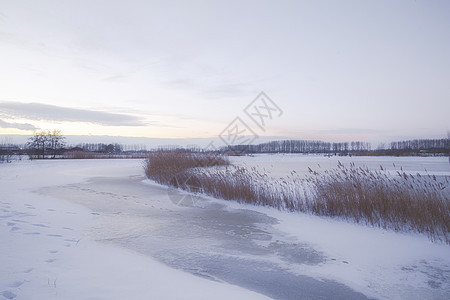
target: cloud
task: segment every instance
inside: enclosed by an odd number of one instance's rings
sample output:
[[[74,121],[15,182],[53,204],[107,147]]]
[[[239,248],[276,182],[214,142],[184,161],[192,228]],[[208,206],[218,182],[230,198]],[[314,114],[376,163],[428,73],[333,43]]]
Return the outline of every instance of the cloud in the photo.
[[[34,103],[0,102],[0,114],[12,118],[19,118],[31,120],[42,121],[78,122],[94,123],[107,126],[142,126],[147,125],[142,118],[125,114],[111,113],[100,111],[81,109],[77,109],[45,104]]]
[[[32,131],[37,130],[37,129],[34,125],[26,123],[12,123],[6,122],[0,119],[0,128],[13,128],[21,130]]]

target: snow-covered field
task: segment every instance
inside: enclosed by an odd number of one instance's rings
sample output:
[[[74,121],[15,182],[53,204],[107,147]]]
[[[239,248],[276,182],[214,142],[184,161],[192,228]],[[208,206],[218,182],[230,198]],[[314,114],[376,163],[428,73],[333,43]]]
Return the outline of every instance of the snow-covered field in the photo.
[[[196,196],[157,185],[144,178],[141,160],[65,160],[61,161],[24,161],[0,165],[0,299],[107,299],[263,299],[268,297],[279,299],[450,299],[450,246],[430,242],[425,236],[381,230],[323,218]],[[253,158],[236,158],[236,162],[251,165],[263,165],[277,176],[296,165],[320,164],[324,168],[328,158],[284,156],[257,156]],[[430,174],[443,175],[450,174],[447,158],[377,158],[370,161],[375,166],[386,160],[385,164],[422,172],[425,168]]]
[[[82,161],[26,161],[0,165],[0,299],[240,299],[264,299],[265,297],[238,287],[203,279],[169,267],[149,257],[122,247],[113,247],[94,241],[88,237],[88,232],[99,216],[90,209],[68,201],[53,198],[37,192],[40,188],[78,183],[95,176],[118,177],[141,176],[142,172],[139,160],[86,160]]]

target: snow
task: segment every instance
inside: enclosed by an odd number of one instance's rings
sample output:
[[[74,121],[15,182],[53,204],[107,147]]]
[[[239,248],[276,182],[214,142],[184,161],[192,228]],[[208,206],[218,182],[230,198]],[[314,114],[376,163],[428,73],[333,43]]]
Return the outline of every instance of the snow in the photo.
[[[325,264],[309,266],[303,266],[301,270],[293,269],[292,271],[320,278],[332,279],[343,283],[371,297],[386,299],[447,299],[450,295],[450,255],[449,246],[442,244],[433,243],[424,236],[410,233],[400,233],[348,223],[344,221],[335,220],[302,214],[287,213],[265,208],[254,208],[258,211],[278,219],[279,223],[276,228],[309,245],[331,259]]]
[[[236,286],[206,280],[178,270],[173,269],[149,257],[127,249],[109,246],[92,241],[86,236],[86,230],[92,223],[96,216],[88,208],[66,201],[56,199],[33,192],[43,187],[81,182],[89,177],[100,176],[115,176],[121,171],[138,174],[141,170],[139,161],[26,161],[0,165],[0,257],[0,299],[231,299],[268,299],[263,296]]]
[[[450,299],[450,253],[449,246],[431,242],[423,235],[396,232],[352,224],[347,222],[303,214],[287,213],[265,208],[251,208],[278,219],[280,222],[277,228],[310,245],[325,255],[334,259],[332,263],[310,267],[301,271],[322,278],[332,278],[368,295],[389,299]],[[248,167],[256,167],[267,172],[275,178],[289,175],[294,170],[299,174],[308,174],[308,167],[323,171],[337,166],[338,162],[348,165],[352,162],[359,166],[363,166],[373,170],[382,168],[393,174],[401,169],[407,173],[415,175],[418,173],[422,175],[450,176],[450,165],[447,157],[330,157],[321,155],[279,154],[275,155],[256,155],[252,157],[232,157],[232,163]]]
[[[297,288],[331,288],[331,293],[342,284],[350,288],[340,291],[361,298],[351,290],[378,299],[450,299],[450,253],[448,245],[430,242],[426,236],[410,233],[401,233],[353,224],[343,221],[246,205],[171,190],[144,179],[141,160],[65,160],[61,161],[24,161],[0,165],[0,299],[165,299],[247,299],[282,298],[282,291],[269,287],[270,282],[288,282],[282,289]],[[248,165],[263,165],[283,175],[296,163],[302,166],[320,163],[323,169],[327,162],[350,162],[348,158],[332,159],[315,156],[268,156],[232,158]],[[446,158],[366,158],[356,158],[361,165],[368,161],[375,168],[381,163],[399,168],[403,163],[411,171],[422,171],[426,165],[429,173],[447,174],[450,170]],[[250,282],[245,276],[246,271],[261,282]],[[335,297],[328,298],[346,298],[336,290]]]

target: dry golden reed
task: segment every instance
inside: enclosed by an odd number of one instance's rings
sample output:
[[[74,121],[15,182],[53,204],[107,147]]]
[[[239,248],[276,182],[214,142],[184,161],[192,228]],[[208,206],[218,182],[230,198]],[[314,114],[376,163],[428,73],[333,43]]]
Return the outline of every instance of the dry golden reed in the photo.
[[[324,216],[335,217],[369,225],[397,231],[412,231],[425,234],[433,241],[440,241],[450,244],[450,214],[449,183],[448,178],[441,182],[434,176],[410,175],[400,171],[394,176],[388,174],[382,169],[375,171],[367,168],[357,167],[353,164],[347,167],[339,163],[337,168],[319,173],[310,169],[309,175],[305,178],[300,178],[294,171],[287,178],[273,179],[253,168],[249,170],[245,168],[231,165],[224,157],[211,154],[200,154],[169,152],[158,152],[150,155],[146,161],[145,172],[148,177],[158,182],[194,192],[199,192],[226,200],[235,200],[239,202],[266,206]],[[204,168],[212,166],[224,166],[219,168]]]

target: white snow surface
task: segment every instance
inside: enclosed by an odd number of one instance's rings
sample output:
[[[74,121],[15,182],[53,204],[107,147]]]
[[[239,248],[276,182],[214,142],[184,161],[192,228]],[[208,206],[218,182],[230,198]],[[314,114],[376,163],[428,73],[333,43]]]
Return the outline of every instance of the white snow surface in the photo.
[[[334,168],[336,168],[339,162],[347,166],[353,163],[358,167],[366,167],[372,170],[380,170],[381,165],[388,173],[396,175],[398,171],[414,175],[418,174],[423,175],[450,176],[450,162],[448,157],[416,157],[408,156],[404,157],[382,156],[366,157],[368,156],[327,156],[319,154],[315,155],[297,154],[256,154],[253,156],[242,156],[230,157],[231,162],[236,165],[240,165],[249,168],[254,167],[271,175],[275,178],[280,177],[286,177],[291,171],[295,171],[300,175],[308,174],[308,168],[320,172]]]
[[[138,160],[66,160],[62,161],[26,161],[0,165],[0,299],[89,299],[267,299],[267,297],[234,285],[221,283],[201,278],[169,267],[148,256],[107,242],[103,243],[93,241],[90,233],[99,216],[85,206],[36,192],[41,188],[79,183],[95,177],[121,177],[142,176],[142,162]],[[399,233],[350,223],[343,221],[240,204],[235,202],[203,197],[204,201],[217,202],[231,209],[246,209],[267,215],[278,220],[274,227],[285,236],[311,247],[324,255],[326,259],[323,263],[292,266],[291,272],[319,279],[326,279],[342,283],[367,296],[380,299],[450,299],[450,249],[448,245],[433,243],[425,236],[411,233]],[[282,160],[281,156],[263,156],[254,159],[275,165],[277,160]],[[436,172],[448,173],[445,160],[430,160],[430,165],[443,163]],[[113,227],[121,224],[103,223],[95,229],[97,238],[107,226]],[[174,203],[161,201],[159,209],[176,209]],[[156,191],[160,186],[143,181],[142,184]],[[426,160],[419,160],[420,164],[426,164]],[[304,158],[312,163],[315,159]],[[126,196],[127,189],[120,192]],[[376,158],[372,163],[377,164]]]
[[[205,279],[171,268],[149,257],[126,249],[103,245],[89,239],[85,233],[95,217],[90,210],[80,205],[34,193],[39,188],[83,181],[89,177],[102,176],[117,176],[142,174],[141,162],[136,160],[85,160],[83,161],[24,161],[0,165],[0,299],[268,299],[266,297],[233,285],[220,283]]]

